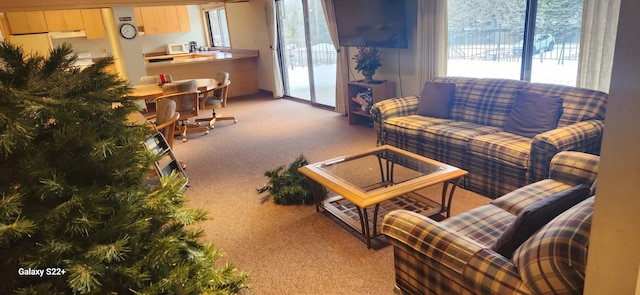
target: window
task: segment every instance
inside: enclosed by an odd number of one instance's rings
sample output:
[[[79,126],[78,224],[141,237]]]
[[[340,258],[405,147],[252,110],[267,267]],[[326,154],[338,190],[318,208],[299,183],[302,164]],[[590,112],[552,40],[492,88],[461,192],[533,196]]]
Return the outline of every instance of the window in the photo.
[[[529,81],[570,85],[575,86],[577,74],[583,0],[452,0],[448,0],[448,15],[449,42],[448,61],[448,76],[464,76],[517,79]]]
[[[209,35],[210,42],[211,46],[216,47],[231,47],[229,37],[225,8],[215,8],[213,9],[205,10],[204,12],[207,24]]]

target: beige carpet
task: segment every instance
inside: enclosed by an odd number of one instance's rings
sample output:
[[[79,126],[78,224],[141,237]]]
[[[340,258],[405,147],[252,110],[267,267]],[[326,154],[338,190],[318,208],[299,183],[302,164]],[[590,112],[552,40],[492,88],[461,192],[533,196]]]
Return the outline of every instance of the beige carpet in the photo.
[[[303,154],[312,162],[318,161],[376,146],[374,130],[362,125],[349,125],[346,117],[333,112],[285,99],[274,99],[261,95],[232,98],[227,108],[220,111],[220,115],[235,115],[239,122],[220,121],[208,135],[190,134],[188,143],[182,143],[177,137],[174,146],[175,154],[188,165],[186,172],[190,179],[190,187],[186,194],[190,201],[188,205],[208,211],[211,219],[199,225],[204,229],[206,242],[212,242],[226,255],[222,260],[228,261],[251,275],[250,283],[254,294],[392,294],[394,285],[393,252],[391,246],[373,250],[338,223],[321,213],[317,213],[314,206],[278,206],[270,200],[264,203],[255,190],[265,184],[264,171],[292,162],[296,156]],[[458,188],[452,204],[452,215],[488,202],[485,198]],[[433,187],[434,194],[439,194],[441,187]]]

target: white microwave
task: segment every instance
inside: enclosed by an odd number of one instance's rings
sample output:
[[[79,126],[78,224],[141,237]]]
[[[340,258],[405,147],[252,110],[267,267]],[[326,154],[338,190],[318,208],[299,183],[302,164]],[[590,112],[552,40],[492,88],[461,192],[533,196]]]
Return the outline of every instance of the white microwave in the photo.
[[[182,54],[189,53],[189,48],[188,44],[184,43],[170,43],[166,45],[166,51],[165,49],[166,54]]]

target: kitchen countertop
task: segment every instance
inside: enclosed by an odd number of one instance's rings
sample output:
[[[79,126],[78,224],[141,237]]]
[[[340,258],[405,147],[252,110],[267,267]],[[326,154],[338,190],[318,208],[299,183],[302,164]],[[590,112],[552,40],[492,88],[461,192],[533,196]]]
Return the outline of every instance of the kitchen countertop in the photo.
[[[174,66],[184,64],[203,63],[230,60],[252,58],[257,58],[259,54],[258,50],[230,49],[226,49],[224,50],[201,51],[192,53],[168,55],[164,55],[148,54],[145,58],[145,62],[147,69],[152,68],[158,68],[170,66]]]

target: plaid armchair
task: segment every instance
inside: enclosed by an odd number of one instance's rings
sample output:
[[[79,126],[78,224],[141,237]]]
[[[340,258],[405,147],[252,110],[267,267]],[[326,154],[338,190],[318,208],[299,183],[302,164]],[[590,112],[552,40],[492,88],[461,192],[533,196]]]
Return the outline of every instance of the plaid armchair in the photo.
[[[396,288],[404,294],[582,294],[583,289],[593,203],[595,197],[591,197],[569,209],[548,223],[521,245],[514,253],[512,258],[504,257],[490,248],[493,243],[524,208],[550,195],[570,188],[578,184],[592,184],[596,180],[599,157],[579,152],[560,152],[551,161],[549,178],[534,183],[507,194],[480,207],[438,222],[412,212],[401,210],[391,212],[384,217],[381,230],[393,246],[396,277]]]
[[[546,178],[549,172],[549,161],[560,151],[578,151],[599,155],[603,132],[607,93],[570,86],[536,83],[506,79],[455,77],[437,77],[431,81],[455,83],[455,92],[449,118],[445,119],[417,115],[420,96],[410,96],[385,100],[373,105],[371,111],[378,144],[389,144],[469,171],[462,183],[462,187],[492,198],[498,197],[525,185]],[[556,128],[530,138],[507,132],[502,129],[510,114],[518,89],[541,95],[563,97],[562,113]]]

